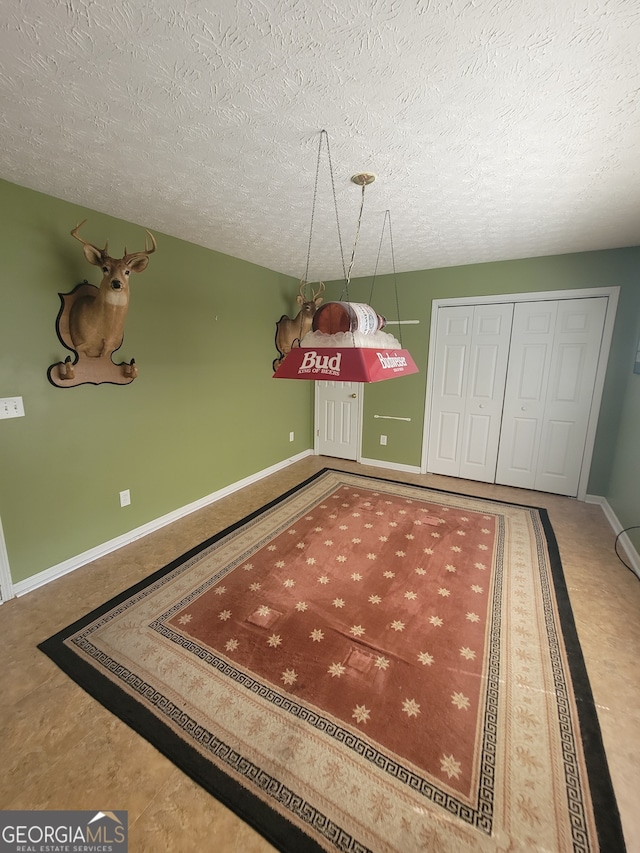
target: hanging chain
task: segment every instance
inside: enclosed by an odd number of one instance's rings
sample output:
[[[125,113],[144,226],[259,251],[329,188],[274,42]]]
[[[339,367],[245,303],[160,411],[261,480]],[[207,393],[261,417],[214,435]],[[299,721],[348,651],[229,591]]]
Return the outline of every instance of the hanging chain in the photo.
[[[308,281],[313,230],[318,188],[318,184],[321,156],[323,138],[326,139],[327,152],[336,220],[337,229],[341,260],[344,277],[346,278],[344,255],[338,213],[333,168],[327,131],[323,129],[320,135],[318,150],[314,191],[307,257],[306,267],[304,279],[305,285]]]
[[[348,271],[345,275],[345,283],[341,297],[341,298],[346,295],[346,301],[350,302],[349,293],[349,285],[351,278],[352,269],[354,264],[356,251],[360,230],[364,205],[365,183],[363,183],[360,209],[356,229],[351,258]]]
[[[318,150],[316,170],[312,207],[310,228],[306,266],[304,278],[304,283],[308,282],[308,276],[309,270],[311,249],[315,210],[317,196],[318,182],[320,163],[322,140],[322,130]]]
[[[402,337],[402,326],[400,320],[400,315],[398,295],[398,290],[396,276],[395,256],[390,212],[386,211],[389,215],[389,230],[391,251],[394,286],[396,306],[396,310],[399,326],[399,332],[398,336],[401,347],[401,350],[403,348]]]
[[[388,209],[385,213],[379,244],[377,256],[372,280],[370,293],[369,300],[369,305],[371,305],[373,301],[373,293],[377,272],[386,225],[386,222],[389,215]]]
[[[396,277],[395,258],[390,211],[386,210],[379,244],[377,257],[370,292],[369,303],[371,306],[373,299],[373,292],[378,266],[379,259],[387,221],[389,225],[389,234],[393,275],[397,317],[400,322],[400,316],[397,284]],[[403,348],[402,341],[402,327],[399,321],[399,330],[398,335],[401,348]]]
[[[327,144],[327,150],[330,172],[334,203],[334,207],[336,218],[336,222],[340,252],[343,275],[346,280],[344,253],[341,235],[338,211],[333,168],[330,151],[328,133],[327,135],[326,129],[324,132]]]

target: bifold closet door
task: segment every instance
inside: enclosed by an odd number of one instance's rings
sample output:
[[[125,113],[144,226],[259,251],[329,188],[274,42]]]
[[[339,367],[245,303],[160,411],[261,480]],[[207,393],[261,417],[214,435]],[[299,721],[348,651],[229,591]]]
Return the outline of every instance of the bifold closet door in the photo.
[[[427,465],[430,472],[494,483],[495,476],[513,309],[513,303],[443,307],[438,310],[435,357],[435,366]]]
[[[496,483],[573,496],[577,494],[602,338],[607,302],[606,296],[545,302],[519,303],[515,305],[496,477]]]

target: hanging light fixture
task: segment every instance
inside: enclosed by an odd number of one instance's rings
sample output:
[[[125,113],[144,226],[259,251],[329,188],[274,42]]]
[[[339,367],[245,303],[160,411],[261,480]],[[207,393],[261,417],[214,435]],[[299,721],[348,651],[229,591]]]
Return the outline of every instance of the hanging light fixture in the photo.
[[[350,302],[349,288],[363,213],[365,188],[375,180],[375,175],[363,172],[352,176],[351,181],[362,188],[361,204],[349,268],[345,270],[328,136],[324,129],[320,138],[305,280],[308,274],[322,142],[326,138],[338,233],[345,283],[341,301],[324,303],[315,312],[311,331],[286,356],[274,374],[274,378],[304,379],[313,380],[325,379],[369,383],[416,373],[418,369],[410,354],[395,337],[383,331],[388,321],[367,304]],[[388,216],[397,307],[397,286],[395,282],[395,264],[389,212],[386,211],[383,233]]]

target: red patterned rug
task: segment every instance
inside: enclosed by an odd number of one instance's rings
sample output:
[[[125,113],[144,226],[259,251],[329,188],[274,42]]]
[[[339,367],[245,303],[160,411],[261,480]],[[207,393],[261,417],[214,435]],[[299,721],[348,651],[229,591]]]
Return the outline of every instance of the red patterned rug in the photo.
[[[624,845],[594,708],[553,535],[545,511],[326,469],[263,509],[215,537],[41,645],[42,649],[82,686],[283,851],[330,850],[357,851],[619,851]]]

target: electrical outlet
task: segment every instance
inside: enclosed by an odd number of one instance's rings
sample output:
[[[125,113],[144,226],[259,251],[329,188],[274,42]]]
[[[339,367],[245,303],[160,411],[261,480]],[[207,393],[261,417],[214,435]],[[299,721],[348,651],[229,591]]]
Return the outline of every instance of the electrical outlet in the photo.
[[[295,435],[294,431],[291,431],[289,434],[289,441],[292,442],[294,441]]]
[[[131,498],[129,489],[121,491],[119,494],[120,500],[120,506],[123,507],[127,506],[131,504]]]
[[[20,417],[24,416],[24,409],[22,397],[10,397],[8,398],[0,398],[0,419]]]
[[[380,445],[385,446],[387,445],[387,436],[382,434],[380,436]]]

